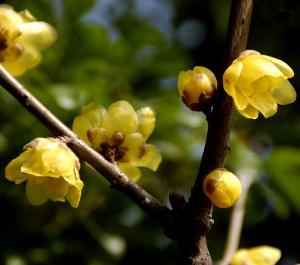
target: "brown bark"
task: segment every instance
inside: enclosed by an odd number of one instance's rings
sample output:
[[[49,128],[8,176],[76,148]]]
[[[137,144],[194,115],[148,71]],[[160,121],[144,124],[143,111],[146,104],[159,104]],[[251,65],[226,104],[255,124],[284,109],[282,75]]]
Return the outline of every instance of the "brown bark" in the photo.
[[[231,98],[221,88],[223,83],[219,81],[219,88],[217,91],[212,113],[208,116],[208,129],[205,147],[198,174],[189,201],[186,205],[185,209],[180,214],[178,230],[177,239],[181,254],[181,265],[211,265],[211,258],[206,243],[206,235],[210,228],[213,222],[212,217],[212,204],[202,191],[202,184],[205,176],[214,169],[224,167],[225,161],[229,148],[229,139],[233,110],[233,103]],[[253,4],[253,0],[233,0],[232,2],[225,51],[225,59],[221,69],[218,80],[222,81],[222,76],[224,71],[241,52],[246,49]]]

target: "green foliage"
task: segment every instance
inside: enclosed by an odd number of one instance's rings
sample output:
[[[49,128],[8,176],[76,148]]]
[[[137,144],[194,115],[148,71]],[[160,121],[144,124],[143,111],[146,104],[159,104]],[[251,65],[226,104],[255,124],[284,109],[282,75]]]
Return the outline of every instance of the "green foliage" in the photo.
[[[139,184],[167,204],[169,192],[178,188],[187,198],[198,170],[207,130],[207,124],[204,115],[190,112],[181,102],[177,93],[177,75],[179,71],[189,69],[196,65],[202,65],[214,70],[218,68],[221,61],[229,5],[229,1],[143,1],[155,3],[158,8],[164,2],[172,6],[170,37],[166,37],[163,30],[132,11],[137,1],[122,1],[125,11],[111,20],[109,26],[89,20],[87,16],[98,2],[94,0],[83,1],[75,0],[12,0],[8,2],[18,10],[29,9],[36,18],[50,23],[58,30],[58,38],[55,44],[44,52],[43,63],[19,79],[25,86],[58,117],[69,126],[83,105],[94,102],[105,107],[120,99],[128,100],[137,108],[149,105],[155,109],[157,116],[157,126],[149,141],[159,147],[163,154],[163,161],[158,171],[154,173],[145,169]],[[143,264],[176,264],[175,246],[162,233],[158,226],[146,217],[133,203],[117,192],[111,189],[106,181],[87,165],[83,165],[81,172],[85,185],[80,207],[76,210],[63,204],[50,202],[40,207],[33,207],[26,201],[24,185],[13,185],[1,177],[0,182],[0,198],[2,203],[0,264],[13,265],[17,261],[32,265],[60,264],[119,265],[135,264],[143,258]],[[284,226],[291,215],[299,221],[300,207],[300,145],[299,99],[294,105],[282,107],[274,118],[250,121],[236,115],[233,124],[234,132],[229,159],[226,166],[234,171],[247,167],[257,171],[257,179],[250,191],[247,207],[245,234],[249,227],[258,230],[262,222],[269,224],[276,220]],[[0,89],[0,161],[2,176],[6,164],[20,153],[23,146],[34,138],[50,136],[51,133],[2,89]],[[286,37],[280,38],[276,31],[276,16],[281,16],[280,7],[274,5],[273,1],[258,1],[254,15],[249,47],[257,49],[291,63],[292,68],[299,69],[299,46],[294,44],[288,49],[286,40],[291,38],[289,31],[298,32],[300,25],[297,21],[286,21],[279,27]],[[205,29],[203,42],[192,50],[182,46],[176,30],[185,22],[192,19],[202,23]],[[215,225],[209,236],[209,245],[215,257],[219,257],[222,250],[229,217],[229,210],[215,210]],[[244,245],[266,244],[269,237],[257,232],[257,240],[242,239]],[[292,246],[283,244],[277,246],[287,253]],[[293,234],[295,227],[286,225],[286,234]],[[299,87],[299,78],[296,71],[296,78],[291,80],[295,87]],[[290,254],[291,258],[299,258],[299,252],[295,251]],[[285,7],[285,14],[296,12]],[[110,1],[112,5],[118,5],[121,1]],[[270,24],[272,29],[266,32],[265,26]],[[153,13],[156,22],[160,18]]]

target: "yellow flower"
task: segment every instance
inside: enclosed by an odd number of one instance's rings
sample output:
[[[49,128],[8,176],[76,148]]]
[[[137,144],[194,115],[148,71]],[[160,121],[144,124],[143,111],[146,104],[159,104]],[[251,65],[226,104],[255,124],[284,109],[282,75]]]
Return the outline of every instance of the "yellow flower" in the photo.
[[[26,194],[29,202],[36,206],[44,203],[48,200],[65,202],[65,197],[73,207],[77,208],[80,200],[83,183],[80,179],[79,173],[80,165],[77,157],[61,140],[53,138],[36,138],[24,147],[25,151],[7,165],[5,172],[5,177],[9,180],[19,184],[26,181]]]
[[[255,247],[247,249],[239,249],[233,256],[230,264],[233,265],[274,265],[279,260],[281,256],[281,252],[279,249],[269,246],[257,246],[259,247]]]
[[[218,168],[209,173],[205,178],[203,184],[203,190],[206,195],[212,202],[216,206],[220,208],[227,208],[232,206],[239,198],[241,194],[242,189],[241,184],[238,178],[232,173],[222,168]]]
[[[41,56],[40,51],[53,43],[56,37],[56,32],[50,25],[44,22],[38,21],[32,16],[28,10],[25,10],[18,13],[13,10],[9,5],[2,4],[0,7],[0,62],[12,75],[17,76],[23,74],[26,70],[35,66],[41,61]]]
[[[277,104],[284,105],[294,102],[296,98],[296,93],[293,87],[287,79],[294,76],[294,72],[287,64],[280,60],[269,56],[263,55],[255,51],[250,50],[246,50],[228,67],[223,76],[223,83],[225,91],[232,97],[235,105],[239,113],[247,118],[256,119],[260,111],[266,119],[277,112]]]
[[[181,98],[185,105],[192,110],[197,111],[203,111],[211,105],[217,85],[217,81],[215,75],[207,68],[199,66],[195,66],[193,70],[181,71],[178,78],[178,90]]]
[[[89,144],[109,161],[116,162],[120,169],[124,171],[131,179],[136,180],[140,177],[140,170],[136,167],[146,167],[156,171],[161,161],[161,152],[154,146],[146,143],[146,141],[153,131],[155,126],[155,114],[151,108],[147,107],[141,109],[136,112],[130,104],[126,101],[118,101],[109,106],[107,110],[100,106],[91,104],[83,108],[82,115],[77,116],[74,120],[73,125],[73,131],[82,139]]]

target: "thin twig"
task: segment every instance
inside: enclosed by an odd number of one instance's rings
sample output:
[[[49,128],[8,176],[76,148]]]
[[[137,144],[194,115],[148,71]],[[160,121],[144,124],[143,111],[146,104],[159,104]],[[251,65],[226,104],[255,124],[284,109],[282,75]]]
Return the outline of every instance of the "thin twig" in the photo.
[[[225,161],[229,148],[229,139],[233,110],[233,103],[231,98],[226,94],[222,88],[222,76],[224,71],[232,62],[246,47],[249,31],[252,12],[253,0],[232,0],[225,51],[225,58],[218,77],[219,83],[219,90],[217,88],[216,99],[213,105],[213,110],[208,120],[208,129],[206,142],[199,170],[192,192],[183,215],[183,222],[185,227],[191,227],[182,231],[182,237],[179,241],[179,246],[181,249],[181,254],[182,264],[187,265],[198,265],[211,264],[211,258],[206,243],[206,235],[210,228],[213,222],[212,217],[212,203],[205,195],[202,189],[202,184],[205,177],[209,172],[217,168],[224,167]]]
[[[67,140],[70,147],[79,157],[87,162],[92,166],[100,173],[111,183],[112,187],[122,192],[134,202],[151,217],[164,227],[167,226],[171,215],[171,210],[164,206],[155,198],[130,179],[114,165],[109,162],[87,144],[78,138],[76,134],[66,126],[40,102],[14,78],[0,65],[0,84],[12,95],[30,112],[53,133],[58,136],[64,136]]]
[[[242,193],[240,199],[236,203],[232,209],[229,223],[229,227],[226,242],[224,251],[222,259],[218,263],[218,265],[228,265],[233,255],[237,250],[239,245],[241,233],[242,228],[244,219],[245,211],[245,206],[248,193],[250,188],[254,181],[256,174],[256,170],[246,169],[241,169],[237,171],[237,176],[239,176],[242,186]]]

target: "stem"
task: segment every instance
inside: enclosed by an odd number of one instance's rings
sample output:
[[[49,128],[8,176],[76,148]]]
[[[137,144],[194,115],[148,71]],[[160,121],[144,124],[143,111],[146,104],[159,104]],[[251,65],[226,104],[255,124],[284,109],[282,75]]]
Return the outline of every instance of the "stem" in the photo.
[[[240,169],[237,173],[240,179],[242,186],[242,193],[240,199],[236,203],[232,209],[229,223],[229,227],[224,252],[222,259],[218,263],[218,265],[228,265],[234,253],[237,251],[239,243],[244,219],[245,211],[245,206],[248,193],[251,186],[253,184],[256,173],[256,170],[244,169]]]
[[[229,148],[229,139],[233,110],[233,103],[231,98],[221,88],[217,90],[216,99],[213,106],[213,110],[208,121],[208,129],[206,142],[204,151],[198,174],[188,203],[184,212],[183,222],[185,228],[179,238],[178,243],[181,248],[182,264],[187,265],[206,265],[211,264],[211,259],[206,244],[206,234],[209,230],[213,222],[212,217],[212,205],[209,199],[207,198],[202,190],[202,184],[205,176],[211,171],[217,168],[224,167],[225,161]],[[232,2],[225,50],[225,59],[218,79],[222,81],[222,75],[225,70],[239,54],[242,51],[246,49],[252,11],[253,0],[233,0]],[[222,87],[221,83],[218,87]]]
[[[92,166],[100,173],[111,183],[112,187],[122,192],[134,202],[151,217],[164,227],[168,226],[171,215],[171,210],[164,206],[155,198],[130,179],[113,164],[109,162],[91,147],[81,140],[78,137],[75,133],[66,126],[40,102],[30,93],[0,65],[0,84],[11,94],[30,112],[53,133],[58,136],[63,136],[70,147],[79,157],[87,162]]]

